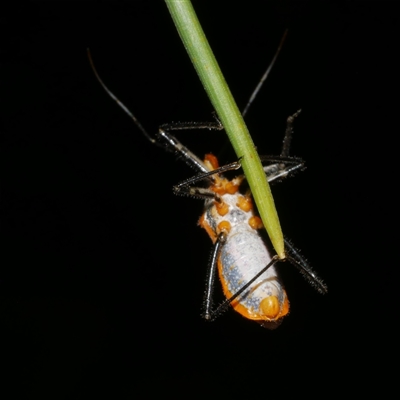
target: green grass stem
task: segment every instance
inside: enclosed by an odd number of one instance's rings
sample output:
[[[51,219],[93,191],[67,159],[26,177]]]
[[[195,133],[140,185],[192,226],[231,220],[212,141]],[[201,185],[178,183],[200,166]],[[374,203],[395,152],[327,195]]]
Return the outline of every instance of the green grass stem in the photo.
[[[240,112],[234,100],[196,15],[190,0],[165,0],[173,20],[191,60],[218,116],[223,125],[236,154],[238,158],[242,157],[241,161],[243,170],[249,185],[261,218],[277,254],[281,258],[285,257],[283,236],[272,194],[256,149]]]

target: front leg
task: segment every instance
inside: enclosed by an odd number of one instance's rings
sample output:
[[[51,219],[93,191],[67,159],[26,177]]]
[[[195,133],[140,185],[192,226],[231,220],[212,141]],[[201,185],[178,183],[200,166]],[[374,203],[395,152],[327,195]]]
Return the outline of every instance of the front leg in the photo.
[[[304,161],[300,158],[296,157],[269,156],[260,156],[261,162],[268,162],[269,165],[263,166],[264,171],[266,174],[267,179],[269,183],[278,180],[294,175],[297,172],[306,169]]]
[[[165,145],[166,150],[174,152],[179,156],[192,168],[201,173],[205,173],[209,171],[202,160],[198,157],[170,133],[171,131],[180,130],[205,129],[214,130],[222,130],[223,128],[222,124],[218,121],[216,122],[204,122],[196,123],[192,122],[163,124],[159,128],[157,139],[158,143]]]
[[[186,180],[181,182],[173,187],[174,193],[178,195],[186,195],[191,197],[196,198],[207,200],[213,198],[218,200],[219,196],[213,191],[211,189],[192,186],[194,184],[200,181],[205,180],[209,180],[214,181],[214,177],[222,173],[233,170],[237,170],[241,168],[241,163],[239,158],[239,160],[223,166],[204,173],[201,173]]]

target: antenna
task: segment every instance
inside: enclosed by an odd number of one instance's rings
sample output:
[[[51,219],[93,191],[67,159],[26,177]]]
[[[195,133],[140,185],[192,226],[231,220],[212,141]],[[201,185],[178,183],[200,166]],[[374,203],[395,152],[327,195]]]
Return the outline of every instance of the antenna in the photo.
[[[267,69],[254,90],[249,99],[247,104],[242,113],[242,116],[245,117],[251,105],[258,93],[262,86],[264,82],[267,78],[275,63],[282,48],[288,32],[288,29],[286,29],[283,35],[277,50],[274,56]]]
[[[104,83],[100,77],[94,65],[89,48],[88,47],[87,52],[88,56],[91,67],[94,73],[96,78],[99,82],[108,95],[119,105],[128,116],[132,118],[132,119],[136,125],[147,139],[153,144],[157,144],[157,140],[152,137],[151,137],[145,129],[138,120],[126,106],[112,93]]]

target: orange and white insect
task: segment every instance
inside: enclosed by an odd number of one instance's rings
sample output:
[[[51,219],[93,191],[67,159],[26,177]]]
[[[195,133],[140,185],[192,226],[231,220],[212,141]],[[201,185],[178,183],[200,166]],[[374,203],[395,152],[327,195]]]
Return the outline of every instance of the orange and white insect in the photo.
[[[211,123],[166,124],[161,126],[155,138],[148,134],[136,118],[103,83],[90,59],[95,75],[105,90],[134,121],[137,126],[151,143],[161,146],[178,154],[185,162],[198,171],[197,175],[173,187],[175,193],[205,200],[205,209],[198,224],[207,231],[214,245],[208,269],[203,305],[203,317],[207,320],[213,320],[231,305],[239,313],[246,318],[256,321],[268,328],[275,328],[289,311],[289,301],[285,290],[279,278],[276,266],[278,262],[288,260],[300,271],[319,292],[325,293],[327,288],[287,239],[285,239],[286,259],[282,260],[272,255],[259,231],[264,227],[253,206],[251,193],[245,189],[245,176],[241,175],[229,180],[222,173],[240,168],[240,160],[224,166],[220,167],[217,158],[211,154],[207,154],[203,161],[193,153],[171,134],[171,131],[189,129],[223,129],[219,121]],[[284,178],[303,168],[305,163],[300,159],[288,156],[293,128],[293,121],[300,111],[288,118],[282,153],[278,156],[260,158],[268,164],[264,167],[266,178],[270,182]],[[214,309],[213,305],[214,281],[217,269],[226,300]],[[258,85],[243,113],[244,115],[259,89]],[[202,186],[197,186],[200,181],[206,184]],[[262,79],[264,81],[272,65]]]
[[[246,179],[243,174],[231,180],[224,177],[223,172],[240,169],[240,160],[219,168],[217,157],[208,153],[202,162],[167,132],[165,128],[174,129],[173,125],[163,126],[159,131],[159,139],[164,139],[188,160],[191,160],[191,165],[199,170],[200,174],[189,179],[174,187],[174,193],[205,199],[205,209],[198,224],[206,230],[214,244],[214,248],[208,270],[203,308],[203,317],[207,320],[213,320],[230,305],[244,317],[256,321],[269,328],[275,328],[289,311],[289,302],[275,266],[279,260],[277,256],[272,256],[259,230],[263,228],[262,222],[255,212],[250,191],[241,191]],[[270,164],[263,168],[269,182],[281,179],[304,167],[303,160],[288,155],[293,127],[293,121],[299,112],[288,118],[282,153],[276,157],[261,157]],[[326,292],[326,287],[290,243],[285,239],[287,257],[310,281],[322,293]],[[226,300],[214,310],[212,300],[215,274],[217,269]],[[196,182],[208,180],[207,187],[195,187]]]
[[[239,190],[244,177],[243,175],[231,180],[227,179],[218,174],[209,189],[216,193],[215,200],[206,202],[205,210],[200,219],[199,223],[208,233],[214,244],[220,241],[221,247],[216,256],[219,275],[223,290],[227,299],[231,299],[242,287],[252,279],[266,266],[270,264],[272,257],[264,241],[256,230],[263,228],[261,220],[255,213],[250,193],[241,194]],[[231,303],[234,309],[246,318],[259,321],[277,321],[289,312],[289,303],[286,293],[279,280],[275,266],[271,266],[265,273],[252,283],[253,284]],[[204,314],[206,319],[212,319],[211,291],[205,295]],[[218,162],[210,153],[205,156],[205,163],[212,170],[218,170]]]

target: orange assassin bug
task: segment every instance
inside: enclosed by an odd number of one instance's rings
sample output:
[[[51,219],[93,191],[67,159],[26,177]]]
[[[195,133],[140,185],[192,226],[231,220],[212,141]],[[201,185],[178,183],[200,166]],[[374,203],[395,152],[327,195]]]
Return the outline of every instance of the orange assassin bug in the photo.
[[[203,304],[203,317],[210,321],[215,319],[230,306],[246,318],[257,321],[264,327],[275,328],[289,311],[289,301],[285,290],[280,280],[276,266],[279,261],[290,261],[320,293],[327,293],[327,287],[311,268],[305,260],[289,241],[285,238],[286,259],[282,260],[272,255],[259,232],[263,227],[260,219],[256,214],[253,206],[250,192],[240,190],[246,180],[243,174],[231,180],[224,177],[223,173],[240,169],[240,160],[221,167],[213,154],[207,154],[203,160],[198,157],[170,133],[175,130],[194,129],[208,129],[223,130],[219,121],[204,123],[181,123],[165,124],[160,127],[156,137],[152,137],[129,110],[105,85],[98,74],[89,55],[91,65],[97,79],[110,97],[131,117],[138,128],[151,143],[176,153],[189,165],[197,171],[197,175],[186,180],[173,187],[175,193],[205,200],[205,209],[199,221],[199,225],[206,230],[214,245],[208,268]],[[289,152],[293,129],[293,121],[299,115],[300,110],[288,118],[281,155],[273,157],[260,157],[267,165],[263,168],[269,182],[278,181],[305,167],[302,159],[289,156]],[[217,269],[226,300],[214,309],[213,304],[214,281]],[[276,59],[282,44],[282,40],[273,60],[252,95],[243,113],[245,115]],[[206,182],[205,187],[197,186],[198,182]]]

